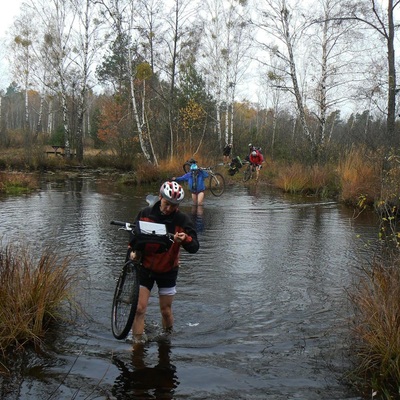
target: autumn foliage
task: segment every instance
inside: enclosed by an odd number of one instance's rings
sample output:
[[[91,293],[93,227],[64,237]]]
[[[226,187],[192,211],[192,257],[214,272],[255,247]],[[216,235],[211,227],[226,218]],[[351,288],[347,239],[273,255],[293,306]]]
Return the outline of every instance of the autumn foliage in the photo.
[[[98,139],[105,144],[109,148],[122,157],[127,156],[132,152],[133,145],[138,141],[137,135],[132,135],[132,121],[129,117],[130,113],[126,108],[125,104],[121,102],[116,98],[104,98],[100,109],[100,113],[98,130],[97,135]]]

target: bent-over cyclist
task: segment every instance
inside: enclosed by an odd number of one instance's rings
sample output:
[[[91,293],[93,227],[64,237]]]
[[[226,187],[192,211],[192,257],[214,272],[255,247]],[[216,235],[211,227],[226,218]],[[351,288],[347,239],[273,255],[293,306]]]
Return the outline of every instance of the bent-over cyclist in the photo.
[[[255,167],[256,171],[256,180],[258,180],[259,176],[260,169],[262,168],[262,165],[264,161],[264,158],[261,152],[260,151],[253,148],[253,149],[249,156],[249,162]]]

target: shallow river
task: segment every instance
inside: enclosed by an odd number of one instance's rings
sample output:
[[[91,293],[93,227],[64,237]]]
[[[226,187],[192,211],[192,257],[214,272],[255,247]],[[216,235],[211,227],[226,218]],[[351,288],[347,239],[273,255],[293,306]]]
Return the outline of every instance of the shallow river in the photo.
[[[1,399],[205,399],[333,400],[358,399],[341,380],[349,365],[347,358],[349,308],[345,290],[351,285],[359,266],[367,261],[372,250],[366,243],[377,238],[377,228],[372,216],[364,215],[354,218],[353,211],[335,202],[286,196],[266,188],[230,186],[220,199],[207,192],[203,215],[196,214],[188,200],[181,206],[182,210],[192,215],[198,230],[201,247],[196,255],[183,254],[174,307],[175,320],[174,333],[169,340],[159,336],[160,320],[156,297],[151,298],[147,321],[150,342],[134,350],[131,343],[114,339],[110,327],[110,311],[115,281],[125,254],[127,235],[109,224],[112,219],[132,221],[139,209],[146,205],[145,195],[156,193],[156,187],[122,188],[102,179],[82,176],[77,178],[58,180],[44,179],[40,193],[27,196],[0,199],[1,220],[0,235],[4,241],[23,239],[39,250],[50,243],[62,254],[78,255],[73,267],[81,270],[80,301],[86,315],[79,315],[76,326],[67,326],[44,355],[36,357],[23,365],[17,375],[1,378]]]

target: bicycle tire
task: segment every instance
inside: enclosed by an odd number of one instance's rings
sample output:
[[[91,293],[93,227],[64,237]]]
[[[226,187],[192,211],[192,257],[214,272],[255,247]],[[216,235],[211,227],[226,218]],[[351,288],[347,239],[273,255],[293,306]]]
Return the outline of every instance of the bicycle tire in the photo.
[[[189,172],[190,170],[191,164],[189,162],[185,162],[183,165],[183,169],[185,173]]]
[[[248,181],[251,178],[252,174],[252,169],[251,165],[248,165],[246,169],[244,170],[243,179],[244,182]]]
[[[139,272],[138,265],[132,261],[128,261],[124,266],[118,279],[114,294],[112,306],[112,314],[111,318],[112,332],[115,338],[120,340],[126,338],[132,327],[136,312],[139,296]]]
[[[209,187],[212,194],[217,197],[221,196],[224,192],[225,188],[225,180],[222,174],[218,173],[214,173],[214,174],[210,176],[210,182]]]

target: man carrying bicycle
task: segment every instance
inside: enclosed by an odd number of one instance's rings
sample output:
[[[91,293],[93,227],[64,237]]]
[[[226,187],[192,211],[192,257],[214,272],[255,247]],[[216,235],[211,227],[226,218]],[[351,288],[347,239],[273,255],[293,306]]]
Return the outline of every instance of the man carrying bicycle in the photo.
[[[140,271],[140,287],[138,304],[132,330],[135,341],[143,339],[146,312],[149,300],[154,283],[158,285],[159,303],[162,319],[162,325],[165,331],[170,332],[173,327],[174,318],[172,311],[172,304],[176,290],[176,283],[178,274],[180,250],[182,246],[188,253],[196,253],[199,248],[197,234],[190,217],[178,209],[179,205],[184,197],[184,189],[176,182],[166,181],[160,188],[159,200],[152,206],[147,207],[140,211],[135,220],[165,224],[167,231],[173,235],[173,240],[166,250],[159,245],[151,244],[146,244],[142,250],[136,251],[135,236],[131,240],[129,246],[130,259],[140,258],[142,263]]]
[[[187,181],[188,183],[189,189],[192,195],[193,204],[195,205],[202,206],[204,201],[206,185],[205,187],[205,179],[209,176],[208,172],[198,167],[196,161],[192,159],[190,161],[191,165],[190,167],[190,171],[183,175],[179,177],[174,177],[171,179],[178,182],[183,181]]]
[[[255,167],[256,173],[256,180],[258,180],[259,176],[260,169],[262,168],[262,163],[264,162],[264,158],[261,152],[260,151],[253,148],[249,156],[249,162]]]

